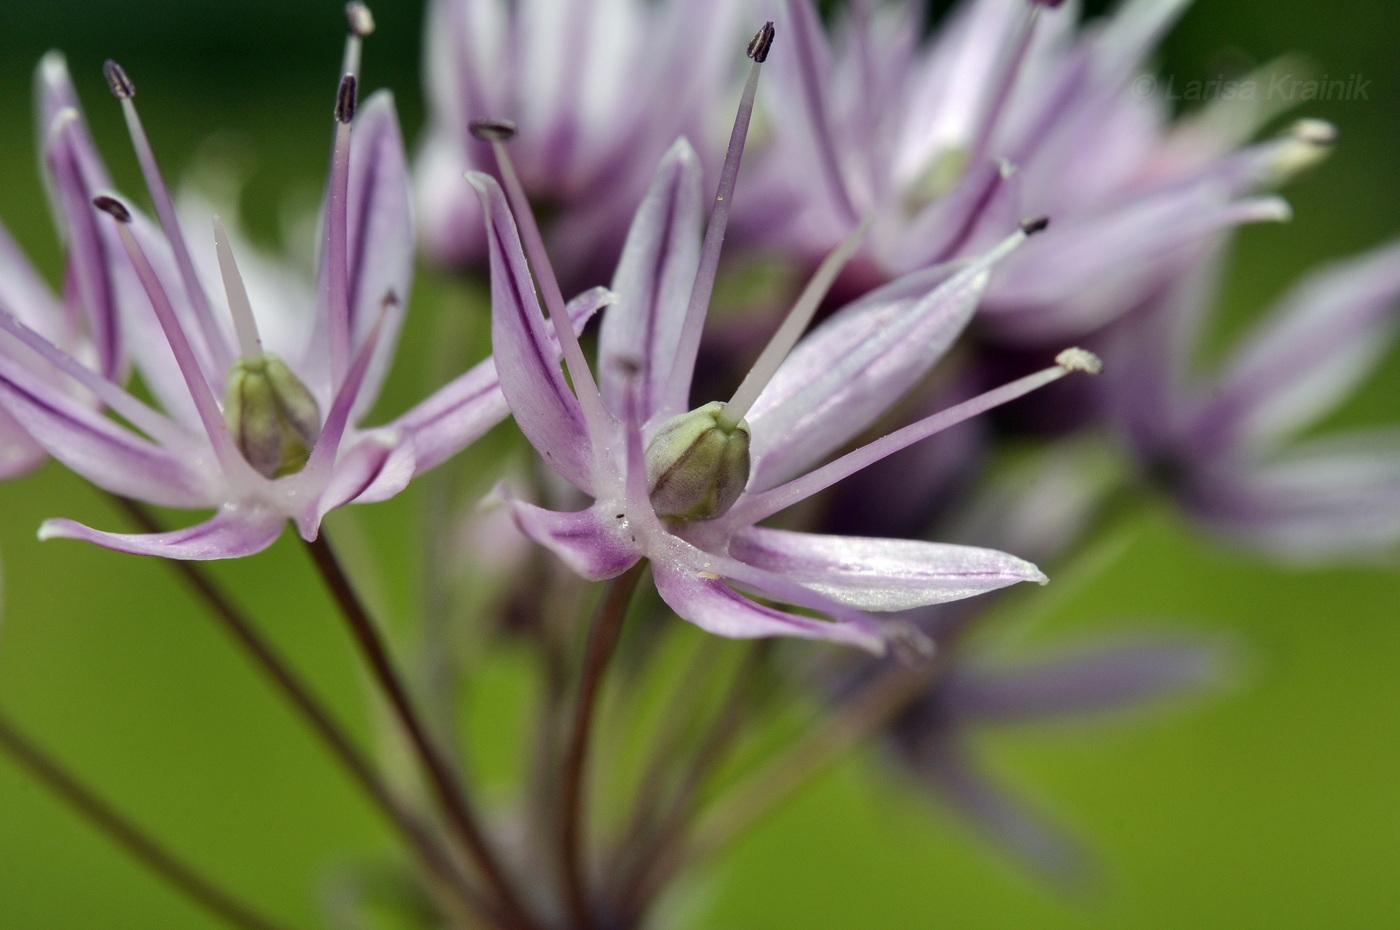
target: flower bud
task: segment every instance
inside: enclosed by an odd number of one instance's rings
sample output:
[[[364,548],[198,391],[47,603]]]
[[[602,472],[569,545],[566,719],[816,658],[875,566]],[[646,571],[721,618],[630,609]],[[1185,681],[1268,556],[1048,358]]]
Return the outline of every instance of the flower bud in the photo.
[[[647,479],[651,502],[658,516],[687,520],[704,520],[720,516],[732,506],[747,485],[750,467],[750,430],[745,420],[727,429],[719,421],[725,405],[716,401],[666,421],[646,450]]]
[[[320,413],[314,397],[283,361],[274,354],[264,353],[256,358],[239,358],[231,368],[225,386],[224,417],[237,446],[254,469],[266,477],[273,478],[295,473],[304,467],[320,431]]]

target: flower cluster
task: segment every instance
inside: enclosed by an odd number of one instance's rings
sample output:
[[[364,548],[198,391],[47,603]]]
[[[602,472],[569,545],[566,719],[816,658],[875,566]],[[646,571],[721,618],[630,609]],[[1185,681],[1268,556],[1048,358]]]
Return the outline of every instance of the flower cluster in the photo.
[[[361,47],[375,26],[364,4],[351,2],[313,270],[266,256],[200,199],[172,196],[136,109],[134,81],[113,61],[104,76],[123,113],[155,217],[116,190],[92,139],[62,56],[51,52],[37,69],[37,116],[43,172],[67,258],[57,296],[0,227],[0,480],[54,458],[137,514],[142,533],[110,532],[54,517],[38,533],[169,560],[197,589],[405,838],[435,927],[641,927],[671,879],[829,761],[866,739],[1045,875],[1077,877],[1080,854],[979,772],[968,735],[989,724],[1103,711],[1220,682],[1225,674],[1220,640],[1184,634],[1126,635],[1047,658],[988,662],[975,635],[1018,602],[1012,588],[1072,562],[1125,510],[1159,492],[1199,523],[1270,554],[1313,557],[1383,553],[1400,541],[1400,451],[1391,428],[1298,439],[1357,386],[1393,336],[1400,297],[1400,248],[1393,244],[1310,277],[1208,378],[1191,369],[1233,228],[1289,216],[1275,189],[1326,154],[1336,130],[1311,118],[1258,142],[1258,117],[1228,110],[1174,120],[1167,100],[1132,88],[1185,0],[1129,0],[1096,24],[1080,25],[1073,5],[1043,0],[967,0],[930,32],[916,3],[853,4],[824,24],[812,0],[775,1],[767,24],[737,0],[703,4],[667,0],[433,0],[424,55],[431,118],[413,161],[386,90],[359,101]],[[435,617],[423,627],[450,695],[454,642],[489,655],[492,629],[524,630],[547,681],[539,766],[506,845],[470,794],[453,747],[428,724],[321,527],[339,506],[386,500],[438,465],[452,483],[467,446],[509,418],[532,464],[496,482],[491,539],[458,534],[467,562],[507,578],[487,624],[454,624],[448,596],[463,554],[429,560]],[[192,561],[256,556],[291,522],[313,557],[420,767],[432,806],[400,795]],[[629,641],[623,619],[674,615],[747,651],[728,691],[709,678],[675,700],[714,725],[692,746],[665,738],[640,783],[675,788],[635,798],[616,834],[589,834],[588,753],[613,650],[631,644],[643,658],[677,625],[651,624]],[[490,356],[382,425],[365,426],[395,359],[421,236],[436,263],[490,287]],[[776,750],[726,818],[697,816],[736,735],[762,724],[760,683],[795,707],[821,706],[806,742]],[[750,269],[773,259],[808,276],[777,326],[726,319],[719,353],[738,363],[709,366],[701,337]],[[180,869],[110,812],[93,818],[190,895],[237,926],[272,926]],[[0,716],[0,744],[90,813],[96,804]],[[214,513],[184,529],[163,530],[144,504]],[[1025,408],[997,409],[1033,394],[1055,413],[1051,428],[1027,429]],[[559,615],[604,581],[592,623]],[[791,639],[857,646],[810,661],[816,646]],[[542,849],[556,874],[538,879],[533,858]]]

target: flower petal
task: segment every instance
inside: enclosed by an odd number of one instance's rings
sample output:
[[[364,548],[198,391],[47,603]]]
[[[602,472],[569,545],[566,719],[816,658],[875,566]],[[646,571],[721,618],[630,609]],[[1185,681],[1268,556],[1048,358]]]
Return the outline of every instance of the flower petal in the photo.
[[[1234,463],[1201,476],[1184,492],[1186,506],[1216,529],[1277,555],[1306,561],[1373,553],[1400,542],[1400,435],[1391,429],[1351,433],[1307,443],[1270,463]]]
[[[1198,425],[1202,444],[1236,446],[1272,442],[1312,422],[1340,402],[1380,359],[1400,321],[1400,243],[1392,243],[1314,274],[1302,281],[1235,355],[1216,392],[1200,414]]]
[[[594,483],[593,441],[588,432],[580,404],[568,386],[558,361],[559,351],[546,335],[549,328],[540,308],[515,223],[498,183],[487,175],[475,174],[468,177],[478,192],[487,216],[492,288],[492,344],[503,392],[522,432],[553,469],[581,490],[591,493]]]
[[[864,430],[922,378],[963,329],[973,313],[987,281],[986,268],[975,263],[955,268],[945,266],[911,274],[845,307],[803,339],[783,363],[746,418],[752,430],[750,490],[762,490],[790,478]]]
[[[963,744],[964,738],[942,731],[929,736],[924,742],[914,763],[915,775],[999,847],[1057,884],[1082,884],[1092,864],[1078,844],[1064,832],[1008,794],[980,770]]]
[[[747,564],[773,572],[855,608],[876,611],[897,611],[962,599],[1024,581],[1044,583],[1047,579],[1034,565],[1009,554],[989,549],[912,540],[852,537],[796,532],[753,526],[733,536],[729,554]]]
[[[154,534],[124,534],[99,531],[67,519],[48,519],[39,529],[39,539],[68,538],[86,541],[111,549],[133,554],[183,560],[208,560],[245,557],[262,551],[278,539],[286,517],[268,512],[226,508],[207,521],[188,528]]]
[[[405,151],[393,99],[386,90],[372,94],[357,111],[352,141],[348,209],[351,347],[358,347],[376,324],[387,302],[388,307],[376,351],[352,414],[352,423],[368,412],[378,395],[398,341],[399,331],[410,296],[415,248],[415,233]]]
[[[506,499],[522,532],[553,552],[580,576],[593,581],[616,577],[636,563],[642,557],[642,550],[633,536],[625,514],[607,513],[607,506],[601,502],[588,510],[570,513],[552,511],[515,499],[505,492]]]
[[[140,437],[43,382],[8,357],[0,356],[0,402],[29,435],[53,456],[95,484],[114,493],[168,506],[195,508],[213,506],[220,498],[206,476],[223,474],[210,448],[202,446],[208,457],[175,454]]]
[[[604,401],[615,414],[623,410],[627,392],[634,383],[640,392],[639,419],[644,423],[656,415],[668,417],[685,411],[662,409],[664,389],[679,346],[681,329],[698,265],[703,216],[699,160],[689,143],[681,138],[668,151],[632,223],[611,287],[618,297],[618,306],[607,314],[600,331],[599,378]]]
[[[711,633],[730,638],[752,638],[787,636],[853,645],[878,654],[885,650],[886,639],[863,625],[847,622],[833,622],[793,613],[762,605],[737,592],[718,574],[667,560],[653,559],[652,567],[656,588],[663,600],[682,618]]]
[[[947,712],[962,720],[1023,721],[1051,717],[1117,712],[1165,698],[1192,693],[1222,683],[1228,670],[1228,654],[1222,643],[1211,638],[1161,634],[1078,645],[1058,655],[1042,656],[996,668],[958,668],[949,677],[941,694]]]
[[[45,457],[44,450],[33,441],[23,429],[4,409],[0,407],[0,480],[7,480],[26,473],[41,463]]]

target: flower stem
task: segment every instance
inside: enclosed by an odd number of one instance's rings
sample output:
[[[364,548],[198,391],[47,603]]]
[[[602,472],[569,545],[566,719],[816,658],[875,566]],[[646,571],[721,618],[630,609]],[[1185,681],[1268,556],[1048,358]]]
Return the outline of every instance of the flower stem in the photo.
[[[402,835],[423,863],[473,911],[485,910],[479,894],[469,887],[439,842],[383,780],[347,734],[281,655],[264,639],[221,587],[195,561],[161,560],[199,595],[211,612],[237,644],[265,674],[354,780]],[[164,529],[146,507],[130,499],[110,494],[112,502],[146,532],[157,533]]]
[[[695,811],[697,799],[707,780],[722,763],[746,723],[745,710],[756,703],[773,645],[772,640],[761,640],[751,644],[741,666],[737,669],[705,735],[701,739],[664,813],[655,810],[650,830],[640,831],[627,873],[621,882],[617,905],[625,926],[639,922],[649,904],[664,886],[665,874],[653,870],[653,863],[666,863],[670,848],[680,845],[687,823]]]
[[[576,930],[589,930],[593,925],[587,890],[587,866],[581,841],[583,813],[582,798],[590,736],[598,691],[618,638],[631,596],[645,567],[644,561],[639,563],[610,582],[599,603],[589,630],[567,751],[562,772],[558,828],[560,868],[566,906]]]
[[[285,926],[263,916],[238,900],[206,878],[119,813],[109,804],[91,791],[25,736],[4,716],[0,714],[0,746],[19,764],[98,830],[124,849],[154,873],[209,913],[242,930],[282,930]]]
[[[337,603],[363,657],[388,700],[423,767],[439,803],[462,847],[482,874],[508,926],[520,930],[529,930],[537,925],[527,911],[497,858],[473,812],[464,787],[456,777],[446,759],[429,735],[418,714],[379,634],[323,532],[316,541],[305,544],[328,589]]]
[[[829,769],[908,706],[945,671],[947,663],[937,658],[916,668],[894,663],[887,665],[863,691],[815,730],[808,738],[764,768],[724,799],[721,810],[699,829],[696,835],[685,848],[673,847],[657,857],[652,880],[653,888],[664,884],[667,879],[693,861],[710,856],[780,807],[785,801]]]

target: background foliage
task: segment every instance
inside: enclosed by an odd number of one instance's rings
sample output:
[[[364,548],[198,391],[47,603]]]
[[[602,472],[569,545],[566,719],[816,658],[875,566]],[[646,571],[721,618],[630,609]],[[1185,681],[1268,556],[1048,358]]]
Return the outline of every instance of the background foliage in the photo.
[[[1012,645],[1053,642],[1078,632],[1175,619],[1236,638],[1245,656],[1237,688],[1160,715],[1078,730],[995,733],[983,746],[990,766],[1101,850],[1106,869],[1097,888],[1071,897],[1032,882],[919,795],[862,758],[821,782],[698,880],[672,925],[714,928],[1126,927],[1393,927],[1400,919],[1400,675],[1400,575],[1385,565],[1283,569],[1202,538],[1162,506],[1146,514],[1119,539],[1103,572],[1064,576],[1023,601],[1022,619],[1003,634]],[[0,552],[4,573],[0,650],[0,700],[63,759],[208,870],[275,911],[308,925],[347,868],[378,862],[391,842],[356,794],[158,563],[68,542],[35,543],[38,521],[59,514],[117,527],[120,518],[82,482],[53,466],[0,488]],[[26,99],[30,69],[48,47],[65,49],[96,132],[122,187],[140,189],[116,109],[101,83],[100,61],[115,55],[137,80],[143,116],[169,174],[180,174],[217,132],[216,152],[247,171],[245,204],[256,232],[275,243],[283,199],[315,202],[328,154],[340,24],[338,2],[195,4],[174,0],[54,0],[0,8],[0,215],[52,276],[59,261],[35,167]],[[1183,81],[1298,50],[1322,73],[1371,80],[1368,100],[1303,103],[1296,112],[1336,121],[1342,141],[1332,161],[1288,190],[1296,221],[1244,232],[1218,335],[1226,340],[1306,267],[1394,236],[1400,227],[1400,76],[1392,49],[1400,12],[1380,0],[1216,1],[1193,8],[1165,46],[1161,69]],[[114,850],[0,758],[0,925],[10,929],[204,927],[208,922]],[[366,739],[376,732],[353,657],[299,547],[285,539],[263,556],[216,571]],[[408,646],[415,607],[411,592],[423,541],[409,527],[426,505],[421,488],[387,504],[336,515],[330,527],[361,565],[378,564],[367,590]],[[449,367],[481,353],[481,309],[475,295],[425,275],[384,410],[398,410]],[[367,50],[366,85],[395,88],[410,137],[421,119],[417,70],[418,3],[376,7],[380,28]],[[525,698],[508,667],[474,689],[469,724],[489,745],[481,768],[506,772],[510,727]],[[1400,363],[1393,352],[1385,370],[1340,416],[1349,424],[1397,419]],[[509,439],[500,429],[495,448],[472,453],[485,465]]]

